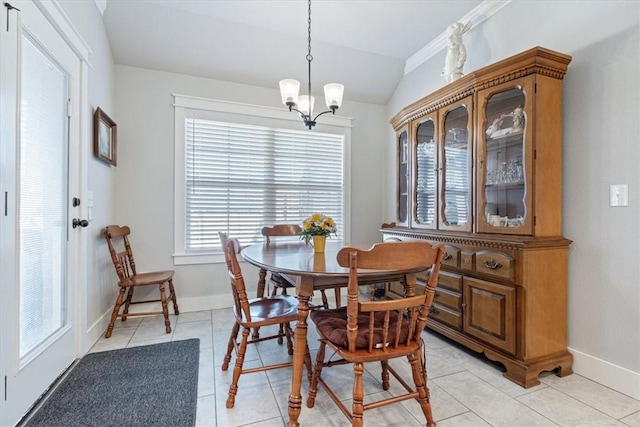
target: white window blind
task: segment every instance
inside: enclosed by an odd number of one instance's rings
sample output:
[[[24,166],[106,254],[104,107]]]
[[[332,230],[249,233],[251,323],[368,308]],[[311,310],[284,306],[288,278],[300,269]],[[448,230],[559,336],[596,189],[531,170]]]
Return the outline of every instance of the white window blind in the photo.
[[[344,137],[340,135],[275,128],[191,118],[185,118],[185,253],[221,252],[218,234],[221,230],[238,239],[243,245],[264,241],[260,231],[264,226],[282,223],[299,223],[311,213],[318,212],[330,216],[336,221],[340,239],[343,228],[343,175]]]
[[[470,191],[469,189],[468,168],[469,161],[468,148],[467,144],[454,144],[447,142],[445,146],[445,214],[445,218],[448,223],[462,225],[467,223],[469,219],[469,208],[468,204]]]

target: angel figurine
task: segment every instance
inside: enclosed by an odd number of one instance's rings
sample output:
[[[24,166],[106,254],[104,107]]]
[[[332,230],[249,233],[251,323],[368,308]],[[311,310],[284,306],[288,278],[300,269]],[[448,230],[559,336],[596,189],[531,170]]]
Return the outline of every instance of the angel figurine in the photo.
[[[457,22],[448,27],[449,36],[447,50],[445,60],[445,66],[443,70],[442,75],[448,83],[458,79],[463,75],[462,71],[466,58],[466,50],[463,44],[462,35],[468,31],[471,26],[471,21],[464,24]]]

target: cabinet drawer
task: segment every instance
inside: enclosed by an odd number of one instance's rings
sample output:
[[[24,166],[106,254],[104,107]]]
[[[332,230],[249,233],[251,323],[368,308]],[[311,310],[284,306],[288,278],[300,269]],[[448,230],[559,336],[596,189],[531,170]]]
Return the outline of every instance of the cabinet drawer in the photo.
[[[460,250],[454,246],[450,245],[445,245],[445,252],[444,252],[441,264],[447,266],[454,268],[459,268],[460,256]]]
[[[458,330],[462,330],[462,318],[461,313],[450,310],[445,307],[438,304],[434,302],[432,306],[429,311],[428,320],[435,320],[441,323],[445,324]]]
[[[404,283],[397,281],[392,282],[388,282],[386,286],[385,296],[390,299],[404,298],[405,292]],[[423,295],[425,291],[425,284],[418,280],[414,289],[415,295]]]
[[[453,291],[460,293],[462,292],[462,276],[444,271],[440,271],[438,282],[438,289],[444,288]]]
[[[461,254],[461,270],[466,271],[470,271],[470,272],[474,271],[474,253],[472,252],[466,251],[462,251]]]
[[[475,267],[477,273],[481,273],[492,276],[507,279],[513,281],[515,274],[515,259],[502,252],[490,251],[478,251],[475,255],[476,260]]]
[[[445,306],[459,313],[461,310],[461,303],[462,299],[460,293],[452,292],[446,289],[442,288],[438,288],[435,293],[433,302],[439,305]]]

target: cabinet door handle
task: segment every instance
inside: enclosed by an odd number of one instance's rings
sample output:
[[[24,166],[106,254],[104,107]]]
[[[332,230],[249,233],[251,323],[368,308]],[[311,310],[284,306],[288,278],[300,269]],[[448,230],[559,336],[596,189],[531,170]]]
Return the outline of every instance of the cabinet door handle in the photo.
[[[443,260],[445,260],[446,261],[451,259],[452,257],[452,255],[447,252],[446,251],[443,255]]]
[[[435,292],[434,297],[435,298],[441,297],[440,296],[441,294],[439,292]]]
[[[490,269],[497,269],[501,267],[502,266],[501,263],[497,262],[494,260],[488,260],[484,262],[485,267],[486,267]]]
[[[435,306],[431,306],[429,309],[429,314],[436,315],[440,313],[440,309],[439,311]]]

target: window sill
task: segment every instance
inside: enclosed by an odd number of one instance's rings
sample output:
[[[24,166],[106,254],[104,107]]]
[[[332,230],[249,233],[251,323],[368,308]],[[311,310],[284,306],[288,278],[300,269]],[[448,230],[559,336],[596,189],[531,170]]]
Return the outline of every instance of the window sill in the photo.
[[[204,254],[173,254],[174,261],[174,265],[185,265],[208,264],[216,264],[225,262],[224,255],[221,253],[216,254],[212,253],[208,253]]]

